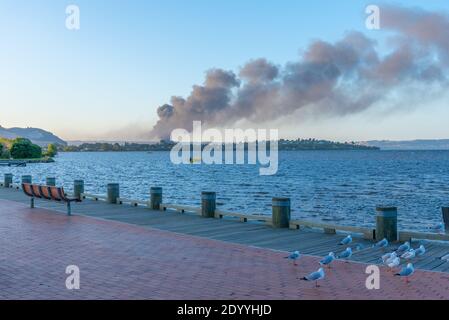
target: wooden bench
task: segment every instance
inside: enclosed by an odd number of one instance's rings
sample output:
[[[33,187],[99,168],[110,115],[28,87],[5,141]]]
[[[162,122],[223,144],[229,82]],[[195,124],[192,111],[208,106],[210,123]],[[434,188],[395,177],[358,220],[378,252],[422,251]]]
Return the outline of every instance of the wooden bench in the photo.
[[[81,200],[76,198],[71,198],[67,197],[64,191],[63,187],[45,186],[41,185],[22,183],[22,189],[25,194],[31,198],[31,208],[34,208],[34,204],[35,198],[44,200],[53,201],[59,202],[67,204],[67,213],[70,217],[71,213],[71,202],[81,202]]]

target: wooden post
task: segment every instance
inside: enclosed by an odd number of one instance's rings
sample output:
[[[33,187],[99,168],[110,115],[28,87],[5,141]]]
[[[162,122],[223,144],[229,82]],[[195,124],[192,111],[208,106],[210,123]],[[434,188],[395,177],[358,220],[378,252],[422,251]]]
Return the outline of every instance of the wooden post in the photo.
[[[10,188],[12,186],[13,180],[13,174],[9,173],[8,173],[4,175],[4,187],[6,188]]]
[[[56,178],[52,177],[47,177],[46,180],[46,185],[49,186],[56,186]]]
[[[380,241],[385,238],[390,242],[398,241],[398,237],[397,222],[398,212],[396,207],[376,207],[377,214],[376,219],[376,240]]]
[[[289,198],[273,198],[272,201],[272,215],[273,227],[276,228],[289,228],[290,224],[291,210],[291,203]]]
[[[117,204],[117,198],[121,197],[120,196],[120,192],[119,185],[118,183],[111,183],[107,185],[107,202],[111,204]]]
[[[162,202],[162,188],[160,187],[151,187],[150,190],[150,208],[154,210],[160,210],[160,205]]]
[[[30,175],[22,175],[21,180],[22,184],[31,184],[32,182],[32,176]]]
[[[214,192],[202,192],[201,197],[202,200],[201,213],[202,216],[208,218],[213,218],[215,217],[216,203],[216,193]]]
[[[445,227],[445,232],[449,234],[449,207],[443,207],[442,210],[443,219]]]
[[[84,180],[74,180],[74,197],[80,200],[81,200],[81,194],[84,193],[85,189],[84,188]]]

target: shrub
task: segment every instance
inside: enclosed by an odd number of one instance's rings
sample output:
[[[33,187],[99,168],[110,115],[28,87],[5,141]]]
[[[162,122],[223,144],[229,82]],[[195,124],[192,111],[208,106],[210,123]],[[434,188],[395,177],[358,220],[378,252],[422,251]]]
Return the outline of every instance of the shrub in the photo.
[[[47,149],[45,155],[48,157],[52,157],[56,156],[58,152],[57,149],[56,145],[54,144],[49,144],[47,147]]]
[[[40,146],[33,144],[30,140],[22,138],[18,138],[13,141],[12,146],[10,151],[12,158],[17,159],[32,159],[41,158],[42,156],[42,150]]]

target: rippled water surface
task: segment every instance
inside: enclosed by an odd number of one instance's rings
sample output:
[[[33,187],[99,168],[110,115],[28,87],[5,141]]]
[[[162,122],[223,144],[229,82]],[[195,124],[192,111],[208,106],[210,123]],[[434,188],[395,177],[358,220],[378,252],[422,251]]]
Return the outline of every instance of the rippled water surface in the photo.
[[[13,172],[15,182],[19,182],[21,174],[32,174],[34,181],[44,182],[46,176],[57,176],[58,184],[63,184],[67,190],[71,190],[74,179],[85,179],[87,193],[102,194],[106,192],[106,183],[119,182],[121,186],[121,196],[136,199],[148,199],[150,186],[163,186],[164,202],[199,206],[200,191],[216,191],[219,209],[241,212],[270,214],[271,197],[276,196],[290,197],[292,201],[292,216],[349,225],[374,226],[375,208],[379,203],[399,206],[400,227],[404,229],[424,230],[428,226],[441,221],[441,206],[449,205],[449,151],[300,151],[295,152],[279,152],[279,172],[273,176],[259,176],[258,167],[249,165],[172,165],[167,152],[140,153],[61,153],[53,164],[36,164],[21,168],[0,167],[0,174]]]

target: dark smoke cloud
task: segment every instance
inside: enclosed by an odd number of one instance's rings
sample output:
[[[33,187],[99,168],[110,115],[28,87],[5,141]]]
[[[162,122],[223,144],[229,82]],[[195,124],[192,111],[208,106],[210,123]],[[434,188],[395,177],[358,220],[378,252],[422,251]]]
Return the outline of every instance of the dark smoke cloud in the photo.
[[[351,32],[335,43],[316,41],[310,44],[299,61],[287,63],[284,67],[278,66],[264,59],[252,60],[242,67],[238,76],[232,72],[216,69],[208,71],[203,85],[195,85],[190,95],[185,99],[181,97],[172,97],[171,103],[161,106],[158,110],[159,120],[151,132],[154,137],[168,138],[173,129],[181,127],[191,131],[193,120],[200,120],[208,126],[223,126],[239,120],[258,122],[269,121],[294,114],[297,110],[306,108],[315,116],[323,115],[340,116],[363,111],[386,98],[390,92],[412,85],[421,85],[424,91],[427,86],[437,84],[444,88],[448,86],[447,77],[449,69],[449,17],[445,14],[393,6],[383,6],[381,10],[381,29],[390,31],[389,53],[381,55],[377,50],[377,42],[358,32]]]

